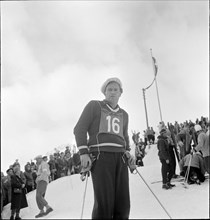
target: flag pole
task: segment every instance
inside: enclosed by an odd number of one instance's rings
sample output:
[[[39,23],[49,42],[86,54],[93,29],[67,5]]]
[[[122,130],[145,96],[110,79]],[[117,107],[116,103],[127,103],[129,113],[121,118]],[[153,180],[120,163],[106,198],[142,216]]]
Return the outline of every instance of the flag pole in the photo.
[[[146,104],[145,91],[144,87],[142,90],[143,92],[143,97],[144,101],[145,111],[146,118],[147,130],[149,128],[148,119],[147,109]]]
[[[158,104],[159,108],[160,116],[161,121],[164,121],[162,119],[162,115],[160,103],[159,95],[157,83],[156,76],[157,72],[156,72],[154,60],[153,61],[152,49],[150,49],[151,53],[152,60],[154,73],[155,77],[156,90],[157,94]]]

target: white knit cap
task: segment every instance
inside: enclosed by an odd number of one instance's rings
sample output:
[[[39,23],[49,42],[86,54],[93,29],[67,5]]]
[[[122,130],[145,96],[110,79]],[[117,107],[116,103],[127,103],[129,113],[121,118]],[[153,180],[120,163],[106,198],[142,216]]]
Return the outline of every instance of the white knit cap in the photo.
[[[197,123],[194,127],[194,128],[196,132],[202,130],[201,126],[198,124]]]
[[[123,89],[122,88],[122,84],[120,80],[121,79],[119,79],[115,77],[111,78],[110,78],[106,80],[103,84],[101,88],[101,92],[104,94],[105,94],[106,88],[109,83],[114,82],[118,83],[120,87],[122,93]]]

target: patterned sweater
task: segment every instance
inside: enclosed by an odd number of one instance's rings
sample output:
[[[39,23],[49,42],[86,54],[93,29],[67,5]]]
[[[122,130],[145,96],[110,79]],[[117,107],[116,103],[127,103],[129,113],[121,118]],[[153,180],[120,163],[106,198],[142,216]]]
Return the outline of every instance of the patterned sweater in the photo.
[[[118,106],[113,110],[106,101],[100,101],[92,100],[87,104],[82,113],[74,129],[74,133],[78,149],[79,149],[80,155],[90,153],[95,151],[118,152],[125,152],[126,150],[130,150],[129,142],[128,129],[128,116],[127,112],[122,109]]]

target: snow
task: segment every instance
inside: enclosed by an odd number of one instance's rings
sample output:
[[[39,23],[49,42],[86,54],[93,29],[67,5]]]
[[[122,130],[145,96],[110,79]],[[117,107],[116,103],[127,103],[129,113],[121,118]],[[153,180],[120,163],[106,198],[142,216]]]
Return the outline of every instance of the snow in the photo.
[[[188,185],[188,189],[184,188],[180,182],[176,182],[176,187],[170,190],[162,190],[162,182],[151,184],[154,181],[161,180],[160,163],[157,154],[157,149],[156,145],[151,145],[150,149],[147,149],[147,154],[144,159],[144,167],[137,168],[140,174],[152,190],[151,192],[140,176],[138,174],[130,174],[130,192],[131,202],[130,219],[148,219],[152,218],[165,219],[169,219],[169,217],[154,196],[152,192],[154,193],[173,219],[198,219],[209,218],[209,179],[205,180],[205,182],[200,185]],[[63,177],[50,183],[48,186],[46,194],[46,199],[54,210],[46,216],[39,219],[80,219],[82,211],[82,204],[84,196],[85,182],[80,181],[80,175],[75,175]],[[34,191],[27,194],[27,198],[29,207],[21,209],[20,215],[22,219],[34,219],[36,214],[39,212],[36,202],[36,192]],[[84,206],[83,219],[90,219],[93,205],[93,195],[92,182],[91,178],[88,178],[86,196]],[[10,215],[10,203],[4,209],[2,213],[2,219],[9,219]],[[177,167],[177,174],[179,174],[178,165]]]

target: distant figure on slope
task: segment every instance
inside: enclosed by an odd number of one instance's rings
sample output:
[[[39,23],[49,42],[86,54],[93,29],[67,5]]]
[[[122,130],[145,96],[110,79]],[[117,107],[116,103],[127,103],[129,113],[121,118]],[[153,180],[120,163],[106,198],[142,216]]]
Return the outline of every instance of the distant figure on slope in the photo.
[[[189,170],[189,174],[187,179],[186,181],[190,184],[191,184],[195,183],[200,184],[200,182],[204,182],[205,178],[204,173],[205,175],[205,169],[203,157],[201,152],[200,151],[193,154],[188,154],[183,158],[179,161],[181,171],[180,175],[185,176],[186,172],[187,172],[188,166],[190,166]]]
[[[147,131],[147,134],[148,140],[150,144],[154,144],[155,138],[155,133],[152,127],[149,127]]]
[[[171,166],[169,150],[169,145],[168,140],[167,133],[165,128],[163,128],[162,130],[161,128],[160,135],[156,138],[158,138],[157,146],[158,150],[158,154],[160,161],[162,165],[161,169],[162,179],[162,184],[163,182],[162,188],[165,189],[171,189],[171,188],[176,185],[170,183],[171,179],[173,175],[172,166]]]
[[[194,127],[196,132],[198,136],[198,142],[197,140],[198,144],[195,146],[194,150],[197,151],[201,151],[204,158],[204,162],[206,171],[209,173],[210,171],[210,160],[209,137],[209,123],[207,126],[208,129],[206,133],[204,131],[201,127],[200,125],[195,125]]]
[[[135,149],[136,165],[139,166],[144,166],[143,159],[144,158],[146,153],[145,152],[145,147],[144,143],[142,139],[140,139],[140,141],[136,144],[135,145]]]
[[[74,128],[74,132],[77,144],[80,154],[82,168],[91,171],[94,193],[94,205],[92,213],[92,219],[128,219],[130,211],[129,177],[128,170],[128,166],[135,165],[135,159],[129,154],[130,148],[128,130],[128,115],[126,111],[119,107],[118,101],[123,91],[121,81],[117,78],[109,78],[103,85],[101,89],[102,93],[105,95],[105,100],[101,101],[91,101],[87,104],[80,117],[78,122]],[[89,141],[87,141],[87,133],[89,137]]]
[[[183,128],[181,130],[177,135],[177,142],[180,149],[180,159],[184,158],[183,157],[191,152],[191,146],[192,138],[190,134],[189,124],[185,124]]]
[[[41,212],[34,217],[36,218],[43,217],[53,210],[48,204],[48,202],[44,199],[45,195],[49,181],[50,172],[49,165],[46,161],[44,161],[41,155],[39,155],[34,159],[37,161],[37,165],[38,167],[36,183],[37,183],[36,198],[37,205],[40,211]],[[44,207],[46,207],[46,211],[44,213]]]

